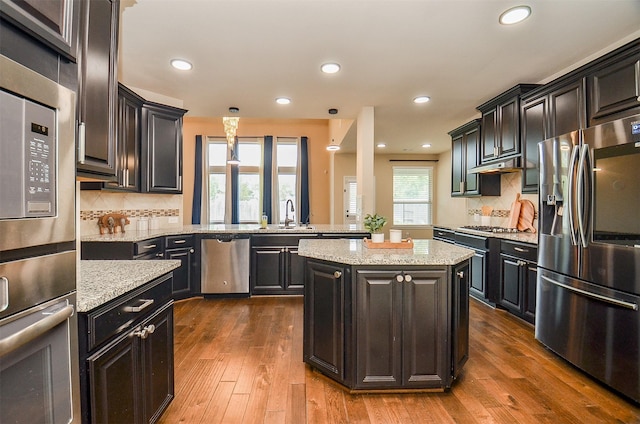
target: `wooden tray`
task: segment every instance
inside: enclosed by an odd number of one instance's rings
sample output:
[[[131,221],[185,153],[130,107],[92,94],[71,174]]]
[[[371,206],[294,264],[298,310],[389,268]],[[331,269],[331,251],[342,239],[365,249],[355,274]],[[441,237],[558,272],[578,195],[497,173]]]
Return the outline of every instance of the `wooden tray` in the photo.
[[[363,241],[365,247],[373,249],[411,249],[415,246],[411,238],[404,239],[399,243],[393,243],[389,241],[385,241],[381,243],[373,243],[369,238],[364,238]]]

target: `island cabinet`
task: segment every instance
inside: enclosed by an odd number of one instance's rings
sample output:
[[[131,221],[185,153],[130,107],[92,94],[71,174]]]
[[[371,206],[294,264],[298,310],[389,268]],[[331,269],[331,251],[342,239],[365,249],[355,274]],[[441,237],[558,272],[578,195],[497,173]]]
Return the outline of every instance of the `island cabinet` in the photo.
[[[78,134],[78,157],[77,169],[79,176],[102,180],[115,180],[117,171],[116,154],[117,81],[117,40],[120,11],[119,0],[95,0],[82,2],[82,26],[80,36],[78,108],[77,112],[79,125]]]
[[[469,301],[468,296],[468,260],[453,266],[352,266],[340,263],[308,258],[306,264],[303,360],[318,371],[357,392],[384,390],[440,390],[449,388],[468,358]]]
[[[538,86],[531,84],[519,84],[476,108],[482,113],[481,124],[482,132],[480,140],[480,163],[484,164],[501,159],[520,156],[521,152],[520,135],[520,96]]]
[[[497,304],[529,322],[534,324],[535,318],[537,271],[537,249],[535,245],[502,240],[500,247],[500,289]]]
[[[82,423],[152,423],[157,421],[174,396],[173,325],[173,302],[171,298],[172,277],[169,273],[95,309],[79,315],[79,323],[81,368],[80,372],[82,391]]]
[[[480,120],[474,120],[448,133],[452,140],[452,159],[451,192],[451,197],[465,197],[487,195],[500,195],[500,176],[496,174],[475,174],[466,172],[470,169],[479,165]]]

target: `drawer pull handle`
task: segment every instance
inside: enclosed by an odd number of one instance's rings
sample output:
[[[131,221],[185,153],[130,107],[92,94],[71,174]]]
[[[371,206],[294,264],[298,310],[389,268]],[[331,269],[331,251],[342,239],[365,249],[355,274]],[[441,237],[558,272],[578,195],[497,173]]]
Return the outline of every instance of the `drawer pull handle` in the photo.
[[[175,244],[182,244],[186,243],[186,240],[182,239],[184,240],[176,240],[172,242]]]
[[[124,309],[125,312],[137,313],[140,312],[154,303],[154,299],[140,299],[143,303],[138,306],[125,306]]]
[[[336,279],[341,277],[342,276],[342,272],[340,271],[335,271],[334,274],[334,278],[336,278]]]
[[[529,250],[527,249],[520,248],[518,247],[514,247],[514,250],[520,252],[527,252],[528,254]]]
[[[157,247],[157,245],[156,244],[153,244],[144,246],[142,247],[146,249],[151,249]]]

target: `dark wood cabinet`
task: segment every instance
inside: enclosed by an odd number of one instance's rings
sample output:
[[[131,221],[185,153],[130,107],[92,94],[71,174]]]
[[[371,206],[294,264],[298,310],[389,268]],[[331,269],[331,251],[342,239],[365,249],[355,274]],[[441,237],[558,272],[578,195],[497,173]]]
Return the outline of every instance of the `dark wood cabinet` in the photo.
[[[537,274],[537,248],[532,245],[502,240],[500,250],[500,288],[498,304],[518,316],[532,323],[535,321],[536,284]]]
[[[500,176],[488,174],[471,174],[467,173],[468,170],[479,165],[480,120],[474,120],[448,133],[452,139],[452,159],[451,192],[451,197],[491,195],[500,195]]]
[[[350,268],[340,265],[320,262],[308,261],[306,271],[306,291],[304,312],[305,316],[305,334],[309,334],[304,340],[304,360],[326,374],[339,381],[344,381],[345,376],[344,372],[345,310],[345,297],[348,290],[350,278]]]
[[[45,45],[72,61],[76,61],[78,46],[78,29],[80,21],[80,0],[0,0],[0,13],[2,17],[15,25],[23,31],[41,42]]]
[[[173,302],[171,298],[171,274],[167,274],[145,285],[94,310],[79,315],[79,340],[81,361],[82,409],[82,422],[119,423],[154,423],[159,417],[174,397],[173,328]]]
[[[600,59],[587,73],[587,85],[589,96],[589,126],[596,125],[616,119],[640,113],[640,41],[636,40],[635,42]]]
[[[251,271],[250,276],[251,294],[302,294],[304,287],[304,259],[297,254],[297,248],[299,240],[304,237],[293,235],[275,236],[256,236],[251,238]]]
[[[458,306],[452,309],[452,375],[454,379],[458,376],[462,368],[468,359],[469,355],[469,261],[458,265],[453,268],[452,283],[452,292],[453,304]]]
[[[356,270],[355,318],[357,325],[355,339],[356,347],[356,369],[355,386],[360,389],[381,388],[441,387],[447,385],[450,371],[447,355],[449,351],[446,345],[448,326],[446,314],[441,313],[447,309],[447,274],[443,271],[380,271]]]
[[[522,98],[521,117],[521,135],[523,147],[523,166],[522,191],[528,193],[538,193],[539,172],[538,153],[538,143],[546,139],[574,131],[586,127],[585,78],[566,80],[560,80],[555,83],[529,93]]]
[[[480,154],[480,163],[485,164],[495,160],[518,156],[521,154],[520,131],[520,96],[538,86],[531,84],[519,84],[476,108],[482,113],[481,123]]]
[[[116,179],[116,127],[117,105],[117,42],[119,19],[119,0],[93,0],[82,2],[82,26],[80,34],[78,112],[78,161],[77,168],[79,176],[93,179],[112,180]]]
[[[181,266],[173,271],[174,276],[173,281],[172,295],[175,300],[191,297],[195,293],[199,291],[195,286],[196,265],[195,260],[195,239],[193,235],[188,235],[184,236],[167,236],[165,242],[166,242],[165,257],[167,259],[181,260]]]
[[[182,194],[182,120],[186,110],[158,104],[146,102],[142,108],[142,119],[143,123],[141,136],[142,144],[142,188],[145,192],[168,193]]]
[[[455,244],[455,230],[449,228],[443,227],[433,226],[433,239],[445,242],[452,244]]]
[[[497,265],[497,252],[499,252],[499,240],[495,238],[456,232],[455,235],[456,244],[474,250],[474,256],[470,259],[468,275],[469,293],[477,299],[489,304],[493,305],[497,295],[497,280],[498,276]]]
[[[117,182],[109,182],[105,183],[105,188],[117,190],[136,192],[140,191],[141,186],[140,181],[141,118],[143,99],[135,93],[120,83],[118,86],[118,110],[116,130],[117,142],[117,155],[116,159],[117,171]]]

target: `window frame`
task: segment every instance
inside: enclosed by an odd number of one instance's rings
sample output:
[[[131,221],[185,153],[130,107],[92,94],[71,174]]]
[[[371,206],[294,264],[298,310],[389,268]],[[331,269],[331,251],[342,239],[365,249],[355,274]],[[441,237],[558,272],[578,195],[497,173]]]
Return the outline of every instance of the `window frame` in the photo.
[[[435,181],[434,183],[435,171],[433,166],[405,165],[400,166],[392,166],[392,221],[394,226],[409,227],[415,228],[420,227],[428,227],[433,225],[433,215],[434,193]],[[396,198],[395,187],[396,170],[411,170],[413,169],[422,171],[414,175],[426,176],[429,180],[429,184],[427,188],[427,199],[404,199],[400,200]],[[417,224],[413,223],[399,222],[396,221],[396,214],[395,212],[397,203],[399,205],[419,205],[423,204],[427,206],[426,214],[427,222]]]

